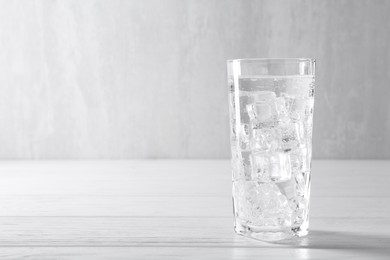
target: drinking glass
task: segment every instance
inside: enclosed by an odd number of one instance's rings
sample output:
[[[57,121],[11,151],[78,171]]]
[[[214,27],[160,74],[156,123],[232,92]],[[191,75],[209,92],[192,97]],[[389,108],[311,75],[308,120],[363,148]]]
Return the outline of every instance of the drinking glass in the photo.
[[[261,240],[270,241],[303,236],[308,233],[312,144],[312,136],[315,74],[315,60],[303,58],[297,59],[236,59],[227,61],[230,111],[233,195],[234,219],[235,231],[239,234]]]

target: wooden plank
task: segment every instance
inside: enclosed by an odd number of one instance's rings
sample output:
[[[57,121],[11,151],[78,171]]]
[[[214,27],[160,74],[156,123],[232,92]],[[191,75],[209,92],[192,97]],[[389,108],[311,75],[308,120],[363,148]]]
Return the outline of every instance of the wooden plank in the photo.
[[[390,252],[388,246],[390,242],[389,229],[384,227],[389,227],[389,219],[385,218],[377,219],[313,219],[312,224],[312,229],[307,237],[295,240],[288,240],[275,243],[269,243],[248,239],[234,234],[231,227],[231,219],[225,218],[157,218],[90,218],[53,217],[47,218],[7,218],[1,217],[0,221],[2,235],[0,241],[0,259],[7,259],[154,259],[252,259],[256,257],[261,257],[267,259],[328,259],[332,257],[339,257],[355,259],[388,259]]]
[[[1,230],[0,245],[4,247],[16,246],[27,247],[64,246],[68,247],[99,246],[117,247],[121,246],[134,247],[252,247],[259,248],[298,246],[302,248],[347,248],[364,246],[377,249],[387,247],[390,243],[389,229],[390,223],[390,218],[373,218],[369,219],[353,218],[311,219],[311,232],[309,236],[295,241],[283,241],[276,243],[267,243],[244,238],[233,233],[232,218],[188,217],[0,217]]]
[[[245,259],[273,259],[277,260],[294,259],[329,259],[336,258],[343,259],[364,260],[368,259],[377,260],[388,260],[390,253],[388,248],[379,248],[371,249],[366,246],[359,248],[312,248],[303,248],[285,247],[281,248],[263,247],[201,247],[103,247],[6,247],[0,248],[0,259],[25,259],[48,260],[78,259],[82,260],[97,259],[145,259],[149,260],[161,259],[165,260],[178,259]]]
[[[231,196],[231,176],[229,160],[133,160],[131,161],[5,161],[0,162],[0,195],[78,195],[82,196],[96,194],[100,195],[143,196]],[[314,160],[313,164],[312,177],[312,197],[390,197],[390,161],[328,161]]]
[[[49,195],[55,194],[68,195],[84,195],[97,194],[110,196],[114,195],[147,196],[207,196],[226,195],[231,196],[231,172],[228,160],[134,160],[132,161],[17,161],[5,161],[0,163],[0,175],[2,180],[0,184],[0,195],[36,195],[40,194]]]
[[[157,197],[153,196],[149,197],[93,195],[24,195],[10,196],[0,195],[0,216],[171,216],[216,217],[232,217],[232,202],[230,196],[222,197],[184,197],[163,197],[165,196]],[[355,198],[341,197],[336,199],[332,198],[313,197],[310,203],[310,216],[314,218],[348,217],[358,218],[386,217],[390,215],[390,211],[389,198],[385,197],[372,198]]]

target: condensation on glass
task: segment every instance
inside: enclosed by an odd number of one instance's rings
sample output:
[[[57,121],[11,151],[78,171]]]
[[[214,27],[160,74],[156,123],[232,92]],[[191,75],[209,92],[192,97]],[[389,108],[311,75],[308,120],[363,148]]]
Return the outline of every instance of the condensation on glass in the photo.
[[[311,59],[239,59],[227,61],[230,111],[233,195],[235,230],[239,234],[261,240],[277,240],[299,236],[305,236],[308,232],[309,218],[310,183],[312,144],[313,112],[315,81],[315,61]]]

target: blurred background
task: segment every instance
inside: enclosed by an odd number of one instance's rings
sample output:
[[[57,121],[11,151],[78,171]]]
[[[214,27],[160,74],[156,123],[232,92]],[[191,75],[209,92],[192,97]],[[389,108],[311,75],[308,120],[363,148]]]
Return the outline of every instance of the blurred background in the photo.
[[[195,0],[158,0],[128,1],[110,0],[56,1],[52,0],[18,1],[2,0],[0,7],[0,159],[116,159],[141,158],[230,158],[228,108],[228,92],[226,80],[226,60],[231,58],[266,57],[280,58],[308,57],[317,59],[317,79],[314,121],[313,153],[315,158],[338,159],[353,158],[390,159],[390,1],[340,0],[315,1]]]

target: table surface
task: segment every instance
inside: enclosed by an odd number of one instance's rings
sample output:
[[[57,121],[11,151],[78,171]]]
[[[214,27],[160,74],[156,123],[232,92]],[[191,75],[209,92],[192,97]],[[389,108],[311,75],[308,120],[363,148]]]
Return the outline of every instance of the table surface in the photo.
[[[257,256],[261,259],[329,259],[334,256],[343,259],[390,259],[390,161],[313,161],[312,178],[312,192],[309,236],[300,239],[270,243],[258,241],[236,235],[233,231],[230,165],[227,160],[138,160],[130,161],[0,161],[0,259],[222,259],[252,259]]]

